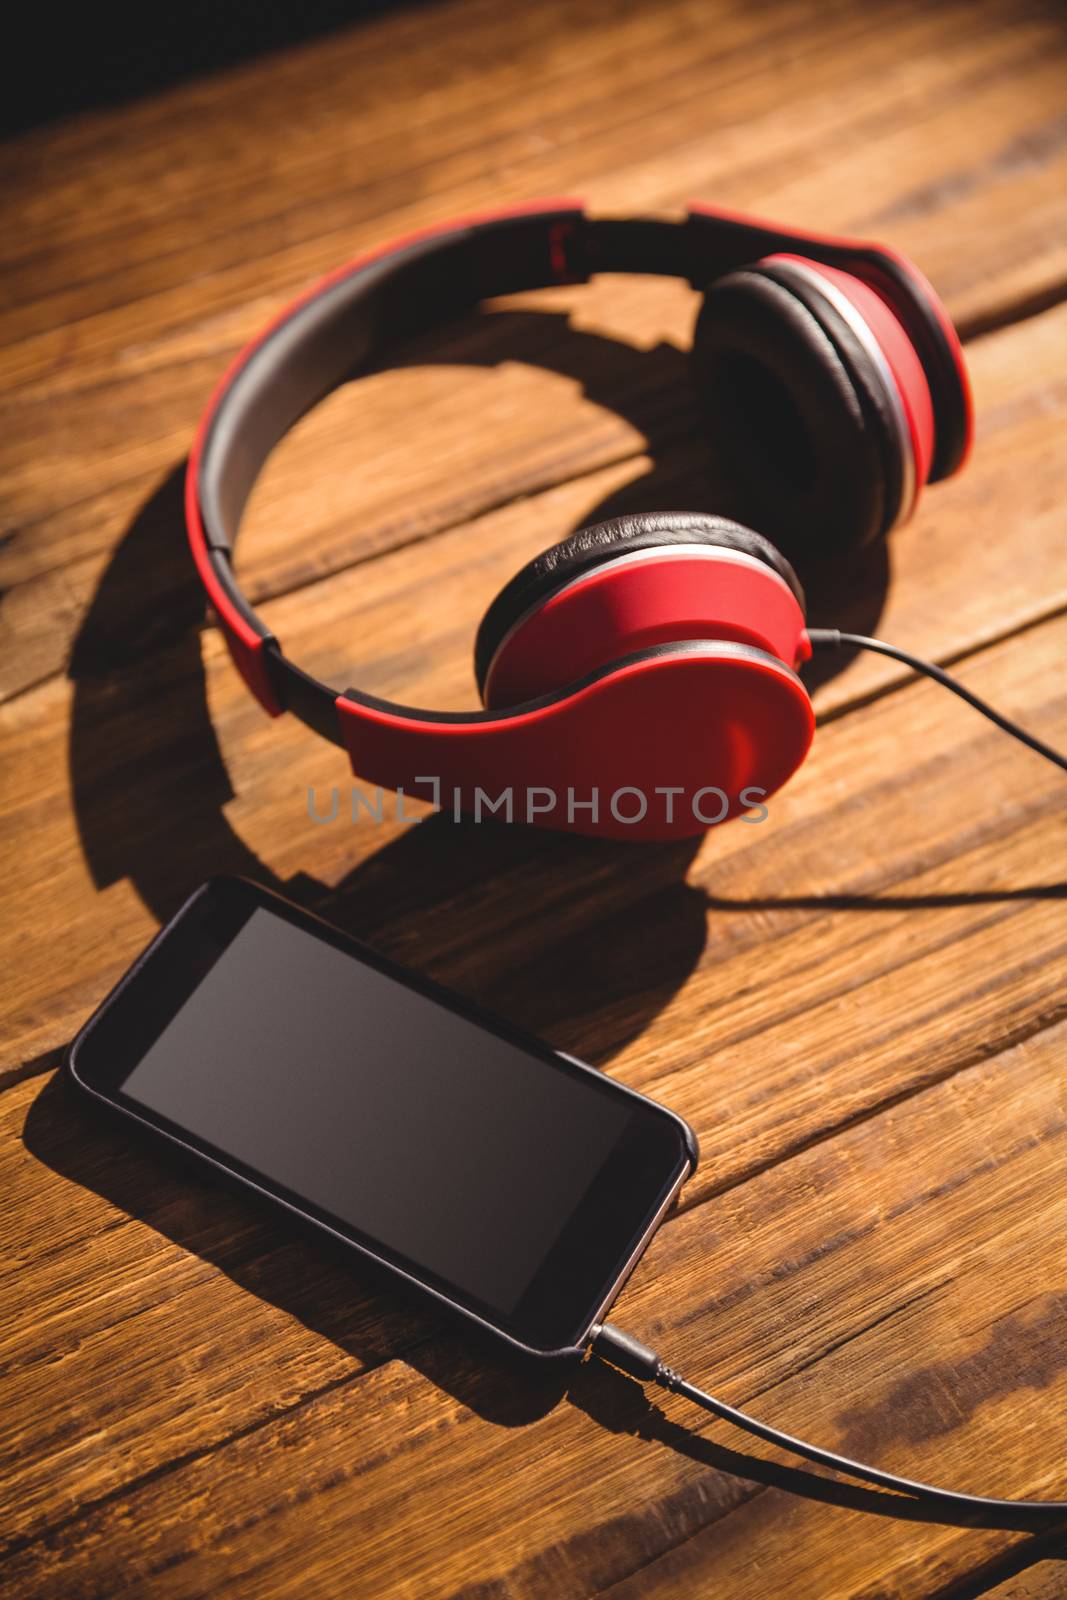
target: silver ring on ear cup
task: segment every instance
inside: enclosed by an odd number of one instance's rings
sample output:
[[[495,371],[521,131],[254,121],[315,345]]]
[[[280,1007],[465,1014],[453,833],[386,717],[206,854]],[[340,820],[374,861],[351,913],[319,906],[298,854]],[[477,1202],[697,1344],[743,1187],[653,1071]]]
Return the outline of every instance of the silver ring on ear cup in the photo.
[[[910,427],[899,388],[888,361],[873,331],[858,310],[841,290],[815,268],[790,256],[788,266],[791,274],[796,274],[831,306],[857,339],[879,376],[893,417],[896,436],[899,443],[901,476],[900,510],[892,526],[901,526],[909,521],[916,507],[919,487]]]

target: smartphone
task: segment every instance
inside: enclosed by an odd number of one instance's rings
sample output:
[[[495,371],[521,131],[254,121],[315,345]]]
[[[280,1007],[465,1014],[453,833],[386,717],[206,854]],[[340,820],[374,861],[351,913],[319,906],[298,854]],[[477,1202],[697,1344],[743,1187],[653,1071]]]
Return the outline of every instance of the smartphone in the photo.
[[[528,1354],[565,1357],[581,1352],[697,1161],[696,1137],[680,1116],[378,955],[326,923],[245,879],[217,878],[197,889],[75,1037],[66,1054],[67,1071],[79,1090],[228,1175],[434,1300]]]

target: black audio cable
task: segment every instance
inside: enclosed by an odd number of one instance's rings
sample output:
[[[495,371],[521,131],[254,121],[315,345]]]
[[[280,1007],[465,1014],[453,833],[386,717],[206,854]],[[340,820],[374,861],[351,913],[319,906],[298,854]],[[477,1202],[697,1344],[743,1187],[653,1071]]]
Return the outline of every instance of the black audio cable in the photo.
[[[902,1477],[809,1443],[761,1421],[692,1384],[666,1365],[652,1349],[608,1322],[600,1327],[592,1340],[592,1350],[601,1360],[640,1382],[653,1384],[686,1398],[718,1418],[788,1452],[850,1478],[862,1480],[896,1492],[926,1506],[934,1506],[956,1513],[991,1514],[1014,1516],[1030,1513],[1044,1521],[1067,1516],[1067,1501],[1005,1499],[947,1489]]]
[[[1067,1501],[1005,1499],[943,1488],[888,1472],[807,1442],[767,1424],[694,1385],[665,1364],[654,1351],[629,1334],[609,1324],[601,1326],[593,1339],[592,1350],[600,1359],[642,1383],[651,1383],[685,1398],[724,1421],[779,1448],[846,1477],[871,1483],[927,1506],[934,1506],[958,1514],[1016,1516],[1029,1513],[1044,1520],[1067,1517]],[[1067,758],[1000,713],[941,668],[881,640],[835,629],[808,629],[812,648],[838,648],[848,645],[887,655],[948,688],[1011,736],[1067,772]]]
[[[1008,734],[1067,772],[1067,758],[1002,714],[941,668],[900,648],[875,638],[834,629],[813,628],[806,631],[813,648],[836,649],[846,645],[860,648],[887,656],[932,679],[958,696]]]

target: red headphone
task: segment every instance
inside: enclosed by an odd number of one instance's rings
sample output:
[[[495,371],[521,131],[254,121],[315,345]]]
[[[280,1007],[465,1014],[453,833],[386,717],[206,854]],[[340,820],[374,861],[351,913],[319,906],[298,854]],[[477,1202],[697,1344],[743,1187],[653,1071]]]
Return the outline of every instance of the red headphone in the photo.
[[[679,275],[705,295],[694,333],[694,370],[717,450],[730,465],[747,522],[830,555],[879,539],[914,511],[922,486],[958,471],[972,441],[971,400],[958,337],[932,288],[910,262],[877,245],[789,231],[736,215],[695,206],[683,221],[588,219],[577,202],[555,201],[450,224],[407,238],[342,267],[293,304],[235,358],[209,403],[189,457],[186,521],[197,568],[247,685],[272,715],[287,710],[348,751],[359,777],[461,810],[585,833],[644,839],[685,837],[758,804],[791,777],[807,753],[815,724],[810,698],[795,669],[810,656],[803,592],[788,560],[768,538],[734,521],[694,511],[630,515],[581,529],[528,563],[493,600],[477,632],[474,667],[485,710],[464,713],[426,711],[323,685],[296,666],[245,600],[233,576],[232,546],[249,492],[271,448],[310,406],[401,337],[490,296],[587,279],[599,271]]]

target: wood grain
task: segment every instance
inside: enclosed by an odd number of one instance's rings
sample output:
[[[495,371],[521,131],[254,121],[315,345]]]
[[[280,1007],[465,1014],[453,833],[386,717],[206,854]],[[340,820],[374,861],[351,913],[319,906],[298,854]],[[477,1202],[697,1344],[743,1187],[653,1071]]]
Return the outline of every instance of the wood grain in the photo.
[[[875,899],[865,916],[858,908],[840,919],[783,910],[775,920],[794,924],[792,938],[753,911],[740,950],[715,939],[717,957],[689,981],[677,1017],[667,1011],[612,1068],[647,1084],[649,1069],[676,1068],[650,1085],[703,1128],[706,1179],[712,1191],[765,1163],[778,1140],[796,1141],[822,1126],[829,1106],[835,1117],[854,1115],[864,1094],[892,1098],[910,1081],[942,1073],[990,1050],[998,1027],[1028,1031],[1061,999],[1043,964],[1021,971],[1012,922],[1000,909],[976,931],[971,909],[928,907],[918,936],[912,911],[880,909]],[[69,1288],[64,1291],[53,1253],[16,1280],[23,1312],[11,1322],[11,1349],[75,1347],[78,1355],[61,1370],[34,1357],[41,1380],[28,1379],[23,1357],[10,1372],[18,1393],[36,1392],[32,1409],[43,1461],[16,1439],[17,1458],[32,1480],[19,1486],[20,1512],[34,1514],[33,1477],[48,1509],[54,1508],[58,1448],[65,1491],[77,1506],[101,1474],[94,1450],[81,1466],[68,1438],[79,1395],[95,1394],[104,1378],[114,1413],[110,1435],[127,1440],[108,1465],[121,1473],[182,1454],[192,1440],[205,1444],[205,1417],[190,1408],[174,1373],[186,1370],[215,1428],[238,1427],[352,1368],[352,1358],[303,1335],[292,1349],[292,1331],[244,1294],[219,1296],[184,1252],[213,1231],[201,1222],[179,1249],[165,1250],[138,1225],[128,1224],[122,1246],[98,1209],[68,1213],[68,1182],[56,1180],[53,1222],[34,1166],[25,1242],[11,1240],[17,1260],[32,1256],[34,1238],[67,1219]],[[901,882],[899,861],[883,864],[895,894],[920,897],[977,882],[986,893],[1037,880],[1063,827],[1051,787],[1050,828],[1037,827],[1031,794],[1008,837],[994,803],[978,821],[993,837],[944,868]],[[246,1288],[291,1278],[302,1252],[271,1247],[260,1232],[249,1251],[247,1220],[235,1225],[227,1211],[215,1262]],[[215,1393],[210,1355],[188,1349],[188,1327],[214,1328],[211,1307],[246,1354],[269,1350],[273,1379],[266,1391],[245,1361],[236,1373],[221,1369]],[[305,1302],[358,1343],[376,1340],[359,1329],[367,1308],[314,1265],[298,1274]],[[904,720],[905,695],[828,727],[825,741],[852,741],[860,720],[869,720],[868,749],[886,742],[890,714]],[[956,721],[962,760],[948,754],[943,789],[947,797],[966,789],[975,751]],[[157,1358],[154,1401],[146,1393],[140,1341],[128,1341],[131,1320],[151,1338]],[[1056,937],[1058,904],[1027,908],[1029,940]],[[910,1001],[888,1033],[879,989],[898,993],[904,964]],[[971,955],[965,986],[946,948],[959,954],[960,929],[978,933],[979,959]],[[79,1181],[98,1185],[122,1146],[105,1142]],[[184,1190],[171,1185],[150,1208],[151,1225],[164,1229]],[[117,1200],[125,1210],[155,1182],[148,1161]],[[746,996],[738,983],[757,948],[763,952],[759,995]],[[871,837],[885,830],[900,800],[894,789],[870,815]],[[89,1252],[91,1281],[105,1286],[103,1316],[80,1295]],[[26,1155],[15,1142],[4,1188],[17,1195]],[[609,1008],[581,1022],[604,1039],[617,1024]],[[854,748],[839,761],[843,773],[867,772],[869,761]],[[444,971],[458,982],[471,957],[445,952]],[[1011,654],[1039,683],[1045,676],[1045,658]],[[16,1120],[37,1091],[36,1080],[13,1091]],[[859,989],[863,999],[843,1036],[841,1006]],[[87,1130],[76,1118],[65,1140],[75,1154],[86,1141]],[[793,848],[785,841],[780,860],[767,862],[768,878],[783,887],[781,862]],[[940,846],[933,827],[921,839],[927,857]],[[43,1298],[57,1309],[36,1334]],[[604,942],[595,925],[582,932],[594,950]],[[1062,649],[1062,629],[1056,625],[1048,659]],[[945,716],[946,706],[930,689],[931,710]],[[840,830],[840,813],[825,822],[830,838]],[[570,1043],[565,1019],[550,1031]],[[56,1435],[43,1423],[54,1415]],[[218,1336],[208,1330],[205,1351]]]
[[[598,71],[597,52],[531,107],[504,95],[502,115],[560,119],[549,173],[509,167],[496,201],[590,183],[589,202],[600,209],[678,208],[691,193],[860,232],[886,229],[930,271],[957,317],[982,325],[1016,299],[1039,298],[1067,278],[1063,241],[1067,135],[1060,122],[1064,34],[1054,16],[997,7],[965,8],[888,5],[898,47],[887,71],[884,16],[797,5],[723,10],[709,54],[692,59],[694,19],[682,8],[638,9],[609,41],[613,75],[594,97],[586,74]],[[12,204],[41,249],[12,234],[10,334],[0,312],[0,374],[19,389],[5,409],[7,515],[15,530],[0,561],[5,587],[52,574],[40,601],[15,604],[22,662],[6,691],[59,669],[102,562],[159,478],[182,458],[204,400],[231,351],[304,282],[382,237],[477,205],[484,189],[436,187],[432,204],[369,214],[364,189],[337,194],[337,161],[363,166],[348,99],[303,110],[314,130],[279,153],[274,185],[257,182],[270,79],[256,81],[257,113],[245,128],[246,98],[184,89],[200,128],[196,149],[158,197],[159,146],[148,132],[109,152],[115,183],[99,215],[85,202],[72,221],[66,184],[42,196],[33,159],[11,173]],[[274,593],[639,448],[633,420],[662,436],[695,426],[679,361],[624,361],[625,352],[584,350],[542,329],[518,336],[517,348],[574,368],[623,406],[621,419],[589,401],[581,420],[562,412],[536,371],[419,374],[360,385],[348,405],[326,407],[312,426],[324,446],[315,457],[296,455],[264,538],[258,593]],[[686,342],[693,297],[666,291],[652,320],[648,284],[614,284],[601,296],[618,329],[640,320],[647,344]],[[329,193],[318,214],[273,216],[263,239],[244,226],[281,192],[309,193],[308,161]],[[447,97],[429,137],[471,143],[467,123],[487,89],[479,72],[474,106]],[[413,457],[397,419],[418,407],[436,447]],[[535,68],[552,35],[547,23],[516,41],[518,70]],[[610,143],[597,150],[578,116],[590,101],[612,120]],[[393,169],[404,154],[370,121],[365,133]],[[635,126],[658,150],[654,173],[634,161]],[[233,148],[240,180],[228,179],[212,154],[217,138]],[[754,77],[750,55],[774,49],[780,72]],[[491,453],[467,416],[495,414]],[[357,34],[360,88],[375,51]],[[56,290],[42,276],[42,258],[72,286]],[[485,337],[451,345],[462,361]],[[135,231],[135,259],[113,244]],[[737,161],[740,148],[761,153],[758,167]],[[459,73],[453,96],[470,96],[469,76]],[[663,29],[662,55],[641,53]],[[140,113],[155,133],[164,109]],[[331,63],[330,80],[342,91],[344,68]],[[35,333],[31,313],[48,317],[48,332]],[[708,104],[709,72],[724,80]],[[345,232],[343,203],[360,208]]]
[[[50,946],[21,954],[7,1067],[62,1044],[79,1016],[133,954],[152,927],[126,877],[157,913],[175,904],[192,878],[225,860],[289,879],[303,867],[330,885],[353,873],[349,891],[358,905],[364,879],[351,869],[399,840],[404,827],[316,826],[307,819],[307,789],[326,800],[333,784],[350,793],[343,759],[289,719],[273,724],[248,700],[213,629],[205,637],[211,726],[204,711],[200,655],[191,629],[199,612],[172,517],[146,520],[131,534],[81,638],[74,688],[54,680],[0,710],[0,737],[19,759],[5,761],[7,796],[0,828],[35,836],[39,853],[13,864],[12,888],[31,915],[57,924]],[[895,541],[886,633],[907,646],[953,659],[1063,603],[1064,533],[1057,506],[1067,487],[1057,453],[1067,402],[1059,376],[1048,371],[1067,323],[1060,310],[989,337],[976,346],[978,392],[990,420],[971,475],[931,495],[931,513]],[[481,606],[540,540],[578,524],[633,471],[627,466],[514,503],[468,526],[277,599],[264,612],[292,656],[337,685],[350,681],[414,704],[470,705],[470,643]],[[558,841],[480,845],[427,852],[417,871],[458,874],[436,924],[453,919],[448,943],[459,953],[443,970],[424,931],[432,887],[414,920],[410,892],[394,882],[402,959],[436,962],[448,981],[487,987],[494,962],[482,948],[491,923],[493,949],[514,962],[524,946],[506,895],[475,893],[462,915],[453,902],[466,874],[500,873],[514,855],[533,906],[528,932],[542,940],[564,904],[577,947],[585,924],[618,915],[618,905],[571,894],[576,857],[599,887],[612,854]],[[773,830],[721,834],[702,880],[729,893],[722,860],[739,854],[742,875],[767,867],[753,894],[817,881],[820,852],[792,844],[771,850],[783,822],[799,807],[801,840],[827,790],[811,765],[775,805]],[[829,780],[840,802],[823,833],[831,884],[853,894],[866,886],[872,851],[883,856],[888,825],[861,800],[870,755],[847,742]],[[967,785],[981,781],[982,763],[1001,741],[937,691],[925,691],[938,732],[978,743]],[[859,663],[825,686],[816,703],[825,716],[904,676],[900,668]],[[919,853],[933,849],[934,818],[900,803],[916,769],[899,758],[885,813]],[[597,1033],[611,1020],[591,1004],[586,961],[563,991],[589,1024],[571,1044],[601,1056],[614,1042]],[[1041,769],[1004,749],[999,805],[1011,805],[1013,787],[1049,783]],[[181,857],[160,854],[175,793],[184,796],[191,836]],[[964,838],[974,825],[947,784],[936,785],[944,835]],[[680,875],[657,852],[645,874],[623,879],[646,895]],[[1011,525],[1012,535],[975,542],[974,527],[984,501],[995,528]],[[913,738],[910,710],[899,713],[889,736],[900,753]],[[996,675],[974,682],[1011,708],[1012,685]],[[0,930],[0,960],[23,949],[19,924]],[[1038,658],[1027,651],[1017,665],[1044,694]],[[157,692],[173,713],[146,723],[145,708]],[[695,903],[683,923],[686,938],[704,938]],[[839,832],[867,815],[872,821],[846,848]],[[1006,451],[1018,462],[1022,481],[994,469]],[[1044,701],[1014,709],[1037,723],[1049,713]],[[545,896],[545,865],[555,859],[557,890]],[[413,843],[381,858],[384,863],[420,855]],[[557,1016],[523,1014],[535,1026],[556,1028]],[[361,923],[368,936],[384,936],[375,913]],[[89,877],[108,892],[95,902],[86,892]],[[1032,375],[1036,402],[1022,398],[1026,373]],[[500,1004],[529,1006],[521,996],[497,995]],[[167,598],[162,626],[154,582]]]
[[[811,760],[760,825],[713,831],[701,845],[643,850],[493,827],[312,822],[306,794],[352,789],[337,752],[248,700],[190,582],[179,523],[179,467],[203,398],[229,353],[305,280],[394,231],[539,192],[585,191],[596,210],[677,210],[689,195],[886,238],[921,259],[966,332],[981,425],[974,463],[891,542],[889,561],[818,579],[818,620],[864,625],[942,661],[1053,742],[1067,743],[1064,482],[1067,208],[1063,14],[1045,3],[713,4],[456,2],[399,14],[129,107],[40,131],[0,151],[0,177],[18,223],[0,237],[3,508],[0,823],[5,869],[0,939],[0,1180],[5,1196],[0,1351],[0,1586],[14,1596],[592,1596],[1047,1597],[1061,1592],[1067,1533],[945,1526],[754,1454],[673,1400],[650,1409],[627,1381],[588,1367],[559,1384],[518,1378],[256,1210],[91,1119],[48,1077],[61,1045],[191,883],[215,870],[251,871],[410,963],[666,1100],[700,1129],[703,1165],[620,1303],[619,1317],[685,1370],[773,1421],[912,1474],[1013,1494],[1064,1494],[1065,825],[1059,778],[946,696],[882,660],[855,661],[816,690],[822,724]],[[268,466],[241,545],[242,574],[292,655],[328,679],[447,708],[472,704],[470,639],[485,602],[522,560],[585,521],[640,505],[714,504],[715,477],[682,368],[695,298],[673,286],[629,279],[504,301],[402,351],[400,368],[346,388],[304,421]]]
[[[1039,1561],[1022,1573],[1017,1573],[994,1587],[985,1591],[989,1600],[1061,1600],[1065,1587],[1065,1575],[1062,1556]]]
[[[861,1595],[891,1564],[900,1596],[928,1596],[958,1552],[988,1558],[1010,1535],[904,1522],[871,1513],[875,1497],[853,1490],[814,1502],[788,1494],[787,1481],[761,1485],[759,1460],[745,1461],[746,1482],[722,1473],[738,1459],[692,1441],[692,1419],[672,1401],[650,1414],[631,1385],[598,1370],[583,1371],[539,1421],[501,1428],[515,1402],[512,1376],[464,1370],[463,1352],[443,1341],[371,1370],[355,1384],[330,1382],[303,1404],[224,1444],[215,1455],[181,1464],[83,1516],[4,1564],[8,1593],[133,1594],[202,1595],[224,1578],[243,1592],[286,1595],[299,1583],[311,1530],[323,1592],[420,1594],[549,1592],[554,1573],[567,1573],[565,1592],[596,1592],[637,1572],[635,1593],[762,1596],[768,1570],[803,1592]],[[626,1323],[664,1341],[685,1370],[708,1371],[726,1397],[749,1402],[768,1417],[894,1464],[979,1485],[994,1465],[998,1483],[1019,1493],[1052,1491],[1064,1449],[1064,1251],[1062,1029],[1053,1029],[756,1178],[713,1206],[687,1211],[667,1226],[625,1297]],[[1014,1081],[1015,1126],[1005,1137],[1000,1086],[1006,1074]],[[1034,1215],[1043,1214],[1043,1270],[1034,1278]],[[435,1529],[450,1527],[446,1567]],[[165,1509],[182,1505],[179,1527]],[[648,1456],[656,1461],[650,1502]]]
[[[697,1205],[837,1128],[1026,1037],[1063,1011],[1061,884],[1045,899],[1048,860],[1062,850],[1063,822],[1055,775],[1036,767],[1024,793],[994,740],[926,685],[830,724],[817,755],[817,784],[758,844],[729,829],[711,839],[676,890],[659,875],[605,872],[626,850],[570,849],[535,850],[497,861],[491,896],[464,888],[413,912],[392,906],[370,927],[359,919],[360,889],[343,885],[330,910],[377,944],[473,994],[664,1099],[700,1127],[704,1159],[684,1203]],[[18,1470],[39,1483],[46,1511],[54,1505],[57,1437],[66,1493],[79,1505],[102,1471],[93,1453],[82,1468],[67,1446],[78,1397],[107,1379],[113,1437],[125,1440],[108,1467],[120,1483],[206,1441],[206,1420],[191,1411],[173,1375],[191,1361],[198,1391],[221,1435],[351,1369],[352,1358],[293,1337],[245,1296],[218,1293],[187,1256],[94,1200],[123,1149],[75,1117],[69,1129],[45,1108],[41,1151],[32,1162],[15,1136],[39,1088],[35,1078],[5,1096],[12,1127],[4,1191],[26,1197],[24,1228],[9,1239],[19,1270],[8,1335],[9,1380],[21,1396],[30,1381],[41,1455],[17,1444]],[[1041,699],[1067,639],[1067,624],[1040,628],[1025,654],[1005,644],[981,659],[973,682],[998,691],[1053,733],[1067,729],[1067,703]],[[229,1207],[221,1229],[197,1223],[193,1245],[246,1287],[249,1258],[255,1283],[287,1280],[302,1252],[243,1219],[235,1226]],[[265,1392],[248,1367],[218,1372],[219,1392],[187,1344],[187,1327],[204,1327],[211,1349],[213,1303],[231,1335],[277,1362],[276,1382]],[[382,1346],[371,1308],[314,1267],[301,1296],[361,1350]],[[681,967],[674,998],[656,988],[643,945],[613,965],[602,954],[621,916],[663,941]],[[189,1180],[160,1189],[147,1158],[112,1198],[125,1213],[153,1191],[146,1220],[167,1234]],[[870,776],[875,756],[907,731],[938,750],[939,778]],[[908,828],[893,825],[914,782],[929,782],[930,802]],[[707,922],[703,952],[678,947],[694,901]],[[958,797],[985,777],[985,802],[961,830]],[[146,1376],[130,1322],[149,1326],[158,1364]],[[78,1352],[61,1370],[32,1355],[36,1339]],[[91,1205],[70,1212],[65,1171],[72,1163]],[[849,859],[838,849],[833,876],[819,880],[811,863],[830,860],[844,831],[853,834]],[[90,1280],[107,1286],[101,1304],[87,1307],[78,1291],[91,1261]],[[22,1485],[17,1524],[40,1513],[29,1485]],[[548,929],[566,912],[570,937],[553,951]],[[37,1266],[32,1247],[42,1228],[54,1245]],[[60,1238],[70,1277],[66,1287],[54,1253]],[[517,900],[530,908],[520,928],[511,909]],[[42,1326],[40,1304],[55,1308]]]
[[[634,345],[635,315],[609,281],[586,296],[524,296],[513,308],[466,321],[447,344],[427,351],[480,362],[472,372],[452,366],[401,368],[340,391],[303,421],[271,460],[252,500],[240,547],[239,570],[257,604],[322,581],[355,564],[359,588],[375,593],[365,565],[396,550],[394,570],[414,575],[475,554],[469,524],[478,523],[485,549],[455,599],[465,704],[473,703],[469,641],[492,594],[525,559],[585,522],[632,506],[714,504],[714,459],[688,391],[682,350],[697,298],[682,288],[643,284],[653,315]],[[1067,535],[1057,509],[1062,480],[1057,448],[1067,403],[1067,315],[1061,307],[977,341],[969,350],[980,423],[975,458],[968,475],[928,493],[921,518],[893,541],[893,587],[883,623],[903,645],[952,659],[988,637],[990,623],[1004,633],[1063,604]],[[126,595],[119,595],[109,556],[70,557],[43,571],[21,569],[19,549],[48,550],[48,530],[39,528],[9,547],[9,592],[0,619],[0,699],[42,681],[65,667],[88,603],[107,574],[109,592],[155,632],[175,574],[171,561],[130,570]],[[886,573],[844,573],[834,592],[822,577],[814,592],[817,608],[836,624],[869,623],[886,583]],[[408,420],[416,412],[434,442],[399,503],[394,487],[408,475],[403,439]],[[863,691],[901,677],[900,669],[871,659],[853,681]],[[492,455],[468,418],[482,414],[494,418]],[[1005,530],[998,538],[975,540],[972,529],[979,513]],[[329,664],[340,687],[360,664],[350,657]],[[61,519],[88,517],[98,535],[99,505],[94,500]],[[138,481],[124,537],[149,491]],[[964,561],[975,568],[974,582],[961,587],[958,574]],[[991,618],[983,596],[999,593],[1002,608]],[[466,375],[468,386],[459,404],[453,386]],[[142,633],[129,638],[131,653],[148,643]],[[1010,478],[1001,468],[1007,454],[1018,464]],[[576,307],[576,326],[567,326],[564,305]],[[425,632],[425,649],[441,647]]]

